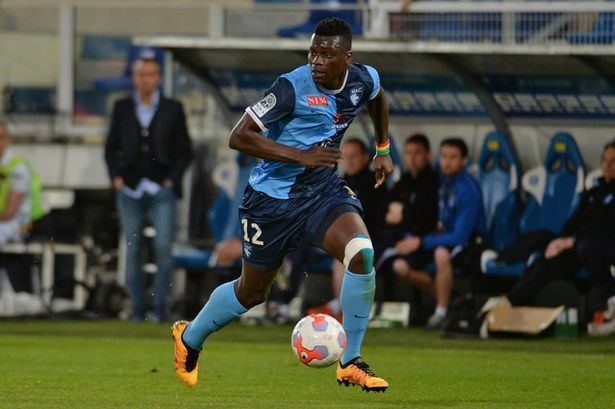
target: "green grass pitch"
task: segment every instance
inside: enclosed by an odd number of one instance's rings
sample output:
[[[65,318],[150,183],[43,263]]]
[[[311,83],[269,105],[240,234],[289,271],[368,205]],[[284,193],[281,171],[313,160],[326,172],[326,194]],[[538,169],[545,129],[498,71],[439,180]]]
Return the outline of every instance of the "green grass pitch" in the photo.
[[[615,339],[544,340],[496,340],[474,341],[446,340],[418,329],[390,330],[368,330],[363,352],[375,372],[388,380],[392,387],[384,394],[366,393],[357,388],[337,386],[334,368],[314,369],[305,367],[292,356],[290,346],[291,327],[244,327],[234,323],[211,337],[201,357],[199,386],[189,389],[179,383],[173,370],[170,325],[132,324],[115,321],[0,321],[0,408],[14,409],[25,408],[250,408],[310,408],[498,408],[615,408]]]

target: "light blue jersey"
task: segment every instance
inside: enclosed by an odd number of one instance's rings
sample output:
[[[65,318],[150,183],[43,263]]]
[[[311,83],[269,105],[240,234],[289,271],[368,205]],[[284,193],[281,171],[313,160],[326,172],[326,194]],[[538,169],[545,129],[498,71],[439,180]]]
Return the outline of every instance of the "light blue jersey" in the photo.
[[[263,99],[246,109],[246,113],[250,115],[263,131],[263,135],[281,144],[305,150],[315,145],[339,148],[343,135],[354,119],[366,106],[367,102],[376,97],[380,89],[379,76],[376,70],[369,66],[353,63],[348,68],[344,83],[339,90],[326,90],[320,87],[312,80],[310,65],[305,65],[279,77],[270,89],[266,91]],[[331,178],[337,178],[336,169],[324,167],[309,169],[297,164],[265,160],[252,170],[249,181],[250,185],[256,190],[274,198],[283,199],[299,197],[311,197],[331,183]]]

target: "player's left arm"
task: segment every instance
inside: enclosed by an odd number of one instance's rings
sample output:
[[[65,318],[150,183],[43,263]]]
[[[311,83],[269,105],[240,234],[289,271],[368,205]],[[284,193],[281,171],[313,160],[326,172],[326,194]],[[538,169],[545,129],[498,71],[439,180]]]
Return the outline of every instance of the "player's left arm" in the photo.
[[[376,155],[373,160],[373,164],[376,177],[376,188],[380,187],[385,181],[389,174],[393,173],[393,164],[389,154],[389,140],[388,131],[389,121],[388,106],[385,93],[381,86],[378,94],[366,104],[372,123],[374,129],[377,147]]]

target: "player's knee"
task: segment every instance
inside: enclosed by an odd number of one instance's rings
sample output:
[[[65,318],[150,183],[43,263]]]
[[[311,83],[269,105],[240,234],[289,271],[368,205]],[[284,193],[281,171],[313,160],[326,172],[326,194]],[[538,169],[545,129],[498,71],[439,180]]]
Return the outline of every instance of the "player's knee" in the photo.
[[[450,262],[451,259],[450,252],[446,247],[437,247],[434,253],[434,258],[437,265],[442,265]]]
[[[348,268],[351,271],[358,274],[366,274],[371,272],[373,268],[373,249],[363,249],[351,259]]]
[[[373,264],[374,252],[371,241],[370,239],[364,236],[360,236],[352,239],[346,245],[344,256],[344,264],[347,269],[354,273],[361,274],[369,274],[373,269]]]

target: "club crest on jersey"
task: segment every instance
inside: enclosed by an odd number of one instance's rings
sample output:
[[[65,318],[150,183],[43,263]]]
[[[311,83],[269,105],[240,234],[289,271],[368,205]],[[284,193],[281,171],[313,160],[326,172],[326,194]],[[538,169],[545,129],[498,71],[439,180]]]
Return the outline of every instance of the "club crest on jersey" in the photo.
[[[307,96],[308,106],[324,106],[328,105],[328,100],[326,96]]]
[[[350,95],[350,99],[353,104],[353,105],[357,105],[363,93],[363,87],[354,87],[356,88],[351,89]]]
[[[252,109],[257,116],[261,118],[275,106],[277,101],[275,95],[272,93],[270,93],[257,103],[252,106]]]

